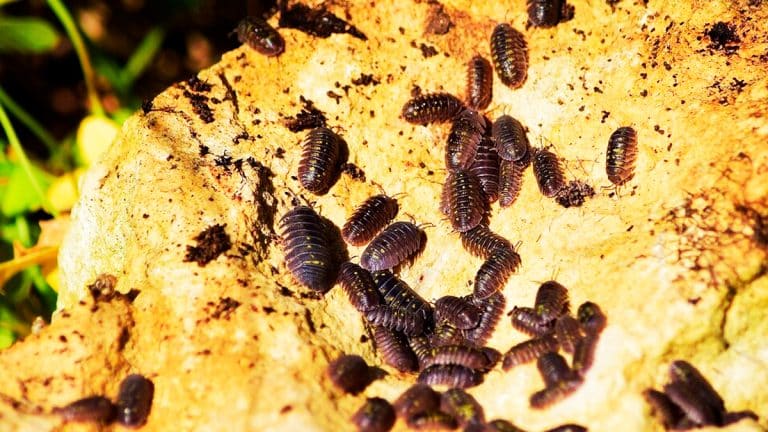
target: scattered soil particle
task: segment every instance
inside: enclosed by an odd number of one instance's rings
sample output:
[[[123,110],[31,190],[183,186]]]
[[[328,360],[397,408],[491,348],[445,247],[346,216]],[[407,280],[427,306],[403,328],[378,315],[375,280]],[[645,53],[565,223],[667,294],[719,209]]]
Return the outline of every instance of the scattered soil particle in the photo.
[[[232,245],[229,235],[225,231],[226,225],[217,224],[209,227],[196,236],[194,240],[197,241],[197,246],[192,246],[188,245],[186,255],[184,259],[185,262],[197,262],[199,266],[203,267],[223,253],[230,249]]]

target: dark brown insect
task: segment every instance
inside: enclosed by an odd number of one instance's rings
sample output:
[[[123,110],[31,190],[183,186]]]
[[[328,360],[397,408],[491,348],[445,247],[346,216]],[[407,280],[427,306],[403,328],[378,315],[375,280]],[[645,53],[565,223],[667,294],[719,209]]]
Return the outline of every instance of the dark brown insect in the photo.
[[[239,43],[246,43],[253,49],[266,56],[278,56],[285,50],[285,42],[276,29],[263,20],[258,17],[248,16],[241,21],[235,30]]]
[[[435,302],[434,311],[435,321],[439,323],[444,321],[459,329],[468,329],[476,327],[478,325],[482,311],[471,303],[461,298],[453,296],[443,296]]]
[[[571,379],[569,380],[561,381],[554,385],[534,393],[530,398],[530,406],[537,409],[542,409],[547,407],[554,403],[563,399],[572,393],[581,385],[582,381],[579,379]]]
[[[393,407],[384,399],[377,397],[372,398],[368,398],[365,403],[352,417],[352,421],[357,427],[360,432],[387,432],[393,427],[395,420],[395,413]]]
[[[399,208],[397,200],[382,194],[369,197],[365,202],[355,209],[352,215],[344,225],[341,232],[344,240],[348,243],[355,246],[360,246],[369,242],[397,215]]]
[[[464,331],[464,335],[467,341],[478,346],[483,346],[491,336],[503,314],[506,303],[506,299],[502,293],[497,292],[484,299],[479,299],[469,296],[471,302],[483,310],[480,322],[476,328]]]
[[[485,203],[482,197],[482,191],[478,179],[471,172],[464,170],[457,170],[449,175],[444,186],[447,190],[447,200],[450,207],[449,216],[453,228],[459,232],[464,232],[470,230],[480,224],[483,218],[485,210]]]
[[[704,396],[698,393],[691,387],[682,382],[672,382],[664,386],[664,391],[671,401],[676,405],[684,412],[685,416],[699,426],[708,425],[718,425],[722,424],[722,416],[725,412],[714,410],[707,402]]]
[[[338,388],[347,393],[356,394],[365,389],[371,381],[371,375],[369,367],[363,358],[358,355],[350,354],[346,354],[339,357],[330,363],[327,368],[327,374],[330,379]]]
[[[676,360],[670,365],[669,374],[672,382],[679,382],[683,383],[690,388],[692,392],[698,396],[711,412],[717,413],[718,421],[722,422],[722,416],[726,411],[724,401],[702,374],[696,368],[686,361],[680,360]]]
[[[582,378],[591,368],[594,362],[595,353],[599,337],[598,333],[587,332],[585,336],[582,339],[578,340],[574,347],[572,365],[573,363],[573,368]]]
[[[400,264],[420,250],[425,238],[424,232],[417,226],[410,222],[398,221],[390,225],[371,241],[362,254],[360,260],[361,267],[370,271],[379,271],[393,268]]]
[[[458,170],[468,170],[472,164],[475,158],[479,144],[485,132],[486,126],[485,120],[477,111],[466,109],[460,112],[454,119],[447,141],[445,151],[445,160],[446,168],[452,172]]]
[[[412,386],[401,395],[393,404],[396,412],[399,417],[406,419],[418,414],[437,410],[440,405],[440,394],[427,385],[417,383]]]
[[[576,345],[583,336],[581,325],[576,319],[569,315],[561,315],[555,322],[555,333],[560,346],[566,353],[573,353]]]
[[[547,322],[553,321],[563,315],[568,313],[568,291],[564,286],[553,280],[542,283],[537,292],[535,302],[535,308],[536,314],[540,317],[542,321]]]
[[[385,363],[395,368],[401,372],[417,371],[419,364],[415,354],[411,349],[405,337],[401,333],[393,331],[385,327],[377,325],[373,327],[373,335],[377,349]]]
[[[532,339],[519,343],[511,348],[504,355],[502,362],[502,369],[508,370],[519,365],[531,362],[540,358],[543,354],[556,351],[559,347],[558,342],[553,335],[546,335]]]
[[[486,298],[491,295],[502,290],[506,284],[511,274],[515,272],[521,263],[520,255],[510,248],[499,249],[486,260],[477,271],[474,282],[473,296],[479,299]]]
[[[499,191],[499,205],[502,207],[509,207],[516,201],[520,194],[522,187],[522,178],[524,167],[517,162],[502,160],[500,162]]]
[[[443,321],[444,322],[438,322],[433,332],[429,336],[429,341],[432,347],[436,347],[448,345],[459,345],[465,343],[463,331],[447,322]]]
[[[479,55],[475,55],[470,61],[468,65],[467,78],[467,105],[472,108],[478,110],[484,110],[490,104],[492,97],[492,91],[493,73],[491,65],[489,61]]]
[[[425,368],[435,365],[446,365],[450,364],[463,366],[473,369],[479,369],[483,370],[492,367],[492,361],[487,354],[483,350],[463,345],[446,345],[432,348],[430,355],[425,360],[421,366]]]
[[[544,432],[587,432],[588,430],[587,428],[580,425],[574,424],[566,424],[562,425],[552,428]]]
[[[482,372],[459,365],[434,365],[423,370],[419,375],[418,382],[432,386],[442,385],[449,387],[466,388],[476,386],[482,383],[483,379]]]
[[[473,424],[477,424],[481,425],[485,423],[485,417],[483,408],[475,398],[462,389],[457,388],[453,388],[448,390],[441,395],[441,400],[440,409],[455,418],[458,423],[462,428]]]
[[[109,423],[115,418],[116,412],[116,408],[112,402],[107,398],[102,396],[93,396],[84,398],[71,403],[63,407],[57,407],[52,410],[53,413],[61,416],[62,420],[66,422],[96,422],[105,424]]]
[[[560,382],[575,378],[576,376],[572,370],[571,370],[566,361],[561,355],[555,352],[549,352],[541,355],[537,361],[537,367],[547,388],[555,385]]]
[[[428,430],[432,431],[439,430],[452,430],[457,428],[457,422],[451,415],[437,410],[433,410],[417,414],[409,418],[407,421],[409,427],[416,430]]]
[[[408,342],[410,347],[416,356],[418,360],[419,364],[419,369],[423,369],[423,365],[427,358],[431,355],[431,351],[433,347],[428,336],[424,335],[418,336],[408,336]]]
[[[485,259],[489,258],[500,250],[511,250],[512,247],[509,241],[497,234],[491,231],[487,224],[481,224],[468,231],[460,233],[460,237],[462,242],[463,247],[473,255]]]
[[[335,278],[332,258],[322,221],[312,208],[305,206],[297,206],[285,214],[280,221],[280,225],[282,232],[282,244],[285,255],[287,267],[299,283],[313,290],[324,292],[329,289]]]
[[[430,305],[416,293],[403,281],[398,279],[389,271],[374,272],[374,281],[387,306],[380,306],[371,310],[365,316],[372,324],[384,325],[394,331],[402,331],[409,336],[415,336],[423,333],[425,329],[432,321],[432,311]],[[391,313],[391,317],[383,316],[377,310],[387,307]]]
[[[530,145],[524,127],[518,120],[508,115],[502,115],[493,123],[492,130],[492,135],[496,148],[498,154],[501,159],[508,161],[515,161],[522,160],[529,153]]]
[[[485,199],[488,204],[492,203],[498,200],[499,196],[499,158],[491,140],[487,137],[483,137],[478,146],[475,158],[470,168],[470,172],[478,178]]]
[[[612,133],[609,139],[606,160],[606,172],[609,179],[613,184],[619,186],[631,180],[634,175],[634,170],[637,153],[637,135],[635,130],[630,127],[621,127]]]
[[[510,314],[512,326],[519,331],[535,337],[552,333],[553,329],[552,323],[543,321],[533,308],[514,306]]]
[[[462,103],[459,99],[452,95],[447,93],[432,93],[417,96],[407,102],[404,106],[402,111],[402,115],[405,120],[414,124],[425,124],[435,122],[444,122],[450,120],[456,116],[463,107]]]
[[[534,174],[540,191],[545,197],[555,197],[565,187],[565,182],[562,168],[559,160],[555,154],[543,148],[534,148],[532,151],[533,157],[532,161]]]
[[[516,30],[510,25],[505,22],[496,26],[491,35],[490,44],[491,53],[495,69],[502,83],[512,89],[518,88],[522,86],[527,78],[528,62],[528,52],[527,43],[523,34]]]
[[[346,262],[341,265],[339,275],[339,280],[343,290],[347,295],[351,303],[359,312],[363,313],[381,304],[382,300],[371,275],[368,271],[353,263]]]
[[[338,169],[340,152],[340,138],[332,131],[324,126],[310,130],[302,143],[303,150],[298,169],[298,175],[300,183],[305,189],[314,194],[323,194],[329,189]]]
[[[648,389],[643,392],[644,398],[651,407],[652,410],[652,414],[661,420],[662,424],[666,430],[673,429],[685,415],[680,408],[672,402],[666,394],[653,389]]]
[[[570,20],[573,16],[574,12],[574,7],[567,4],[565,0],[528,0],[527,5],[527,10],[529,19],[529,23],[536,27],[548,28],[556,26],[558,23]]]
[[[152,381],[139,374],[131,374],[121,382],[117,400],[117,421],[124,426],[135,428],[140,427],[145,424],[150,413],[154,394],[154,385]]]
[[[586,302],[579,306],[577,314],[579,321],[585,330],[585,331],[597,334],[601,332],[605,327],[607,323],[607,318],[597,304],[590,302]]]
[[[525,430],[519,428],[510,422],[502,419],[496,419],[487,423],[485,432],[525,432]]]
[[[485,369],[490,369],[494,367],[502,358],[502,353],[497,350],[493,348],[489,347],[481,347],[480,350],[484,352],[489,362],[489,366]]]

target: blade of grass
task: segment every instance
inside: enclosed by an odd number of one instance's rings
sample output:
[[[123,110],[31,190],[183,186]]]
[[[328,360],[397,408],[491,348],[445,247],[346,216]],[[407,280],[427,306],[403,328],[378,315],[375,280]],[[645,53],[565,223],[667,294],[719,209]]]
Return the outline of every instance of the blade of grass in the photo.
[[[157,25],[148,32],[139,44],[125,65],[120,74],[121,85],[125,91],[131,88],[136,79],[140,76],[156,55],[162,44],[165,34],[165,29]]]
[[[6,107],[9,113],[15,117],[31,131],[46,147],[51,154],[54,154],[58,148],[58,143],[53,136],[49,134],[45,128],[27,112],[12,99],[4,90],[0,85],[0,103]]]

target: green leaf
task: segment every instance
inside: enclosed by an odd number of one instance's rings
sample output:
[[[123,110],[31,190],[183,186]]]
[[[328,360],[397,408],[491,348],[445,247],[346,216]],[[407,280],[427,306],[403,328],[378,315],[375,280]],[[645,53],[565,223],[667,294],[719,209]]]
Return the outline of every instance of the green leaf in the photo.
[[[0,52],[14,52],[35,54],[49,52],[57,45],[60,36],[53,26],[45,20],[34,17],[20,17],[0,16]]]
[[[15,165],[10,175],[7,179],[7,183],[0,202],[0,212],[4,215],[10,217],[23,213],[29,210],[36,210],[42,206],[41,199],[35,192],[35,190],[29,178],[23,168],[19,165]],[[52,180],[45,172],[33,166],[32,173],[43,190],[47,190]]]

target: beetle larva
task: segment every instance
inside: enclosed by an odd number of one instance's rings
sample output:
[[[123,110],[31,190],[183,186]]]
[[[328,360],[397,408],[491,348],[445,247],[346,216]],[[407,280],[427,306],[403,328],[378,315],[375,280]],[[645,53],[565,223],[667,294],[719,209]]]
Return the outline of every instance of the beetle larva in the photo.
[[[560,347],[566,352],[572,354],[578,341],[583,337],[581,325],[576,319],[569,315],[562,315],[555,322],[555,333]]]
[[[460,233],[460,238],[465,249],[475,256],[485,259],[487,259],[499,250],[504,249],[511,249],[512,247],[509,241],[497,234],[491,231],[487,224],[481,224],[468,231]]]
[[[434,311],[435,321],[438,323],[445,321],[459,329],[468,329],[476,327],[478,325],[482,311],[471,303],[461,298],[450,296],[445,296],[435,301]]]
[[[446,168],[450,171],[455,171],[460,169],[465,170],[469,169],[475,158],[479,144],[485,131],[486,125],[485,120],[477,111],[465,109],[455,117],[448,137],[445,149],[445,160]]]
[[[540,317],[542,321],[547,322],[552,321],[563,315],[568,313],[568,292],[566,288],[556,281],[552,280],[542,283],[537,292],[535,302],[535,308],[536,314]]]
[[[369,197],[365,202],[355,209],[352,215],[343,226],[342,231],[342,235],[345,241],[350,244],[356,246],[360,246],[369,242],[397,215],[399,208],[397,200],[382,194]]]
[[[373,327],[373,335],[377,349],[385,363],[395,368],[401,372],[408,372],[418,370],[418,361],[415,355],[404,336],[385,327],[377,325]]]
[[[559,160],[555,154],[543,148],[535,148],[532,150],[533,156],[532,160],[534,175],[537,181],[539,189],[543,195],[550,198],[557,196],[560,191],[565,187],[565,182],[562,168]]]
[[[643,392],[644,398],[651,407],[652,414],[661,420],[662,424],[666,430],[672,429],[683,418],[684,414],[669,398],[665,393],[652,389],[648,389]]]
[[[433,348],[430,355],[425,360],[422,367],[425,368],[435,365],[458,365],[473,369],[488,369],[491,365],[491,360],[485,352],[479,349],[462,345],[446,345]]]
[[[492,142],[488,137],[483,137],[478,146],[474,161],[470,167],[470,172],[477,176],[485,199],[488,204],[492,203],[498,200],[499,196],[499,159]]]
[[[63,407],[54,408],[52,412],[60,416],[66,422],[90,422],[109,423],[114,419],[116,412],[116,408],[110,400],[102,396],[91,396],[73,402]]]
[[[506,303],[506,299],[502,293],[497,292],[484,299],[479,299],[469,296],[470,300],[477,306],[484,310],[481,316],[480,322],[477,327],[469,330],[464,330],[464,335],[467,341],[479,346],[483,346],[491,336],[503,314]]]
[[[475,227],[480,224],[483,218],[485,210],[485,203],[482,197],[482,191],[478,179],[471,172],[464,170],[457,170],[449,175],[444,186],[447,187],[447,195],[450,208],[449,215],[452,226],[457,232],[465,232]]]
[[[574,10],[573,6],[568,5],[565,0],[528,0],[527,5],[527,10],[529,19],[529,23],[536,27],[548,28],[556,26],[558,23],[570,20],[573,16]]]
[[[441,411],[434,410],[417,414],[408,418],[406,422],[410,428],[417,430],[427,430],[431,431],[442,430],[452,430],[457,428],[457,421],[450,415]]]
[[[301,184],[305,189],[314,194],[321,194],[326,192],[330,187],[338,168],[340,151],[340,138],[332,131],[325,127],[311,129],[302,143],[302,155],[298,167],[298,177]]]
[[[341,265],[339,275],[339,280],[343,290],[347,295],[351,303],[359,312],[363,313],[381,304],[382,300],[371,275],[368,271],[353,263],[346,262]]]
[[[459,99],[452,95],[447,93],[432,93],[418,96],[408,101],[404,106],[402,111],[402,115],[405,120],[414,124],[423,124],[448,121],[456,116],[463,107],[462,103]]]
[[[520,256],[511,248],[503,248],[497,250],[481,265],[476,274],[474,283],[473,296],[480,299],[485,298],[493,294],[502,290],[506,284],[511,274],[515,272],[521,263]]]
[[[147,420],[151,410],[154,393],[154,385],[152,381],[139,374],[131,374],[124,379],[121,383],[117,399],[117,421],[121,424],[128,427],[139,427],[145,424]]]
[[[533,308],[514,306],[510,314],[512,326],[519,331],[535,337],[552,333],[553,329],[552,323],[543,321]]]
[[[597,304],[590,302],[586,302],[579,306],[577,314],[578,319],[586,332],[599,333],[604,329],[607,323],[607,318]]]
[[[440,409],[455,418],[458,423],[462,428],[472,424],[479,424],[481,425],[485,423],[485,417],[483,408],[477,400],[471,395],[462,389],[457,388],[453,388],[448,390],[441,395],[441,400]]]
[[[430,305],[410,288],[404,281],[398,279],[389,271],[374,272],[374,281],[388,308],[394,312],[394,319],[389,320],[387,327],[393,330],[402,331],[409,336],[420,335],[432,322],[432,311]],[[370,312],[365,317],[375,324],[383,324],[372,319]],[[380,306],[371,310],[372,313],[384,306]]]
[[[532,339],[516,344],[505,353],[502,362],[502,369],[508,370],[519,365],[527,363],[536,360],[546,353],[556,351],[559,347],[558,342],[553,335],[545,335],[540,337]]]
[[[376,397],[372,398],[368,398],[363,406],[353,415],[352,420],[360,432],[387,432],[393,427],[395,420],[395,413],[393,407],[384,399]]]
[[[491,65],[489,61],[479,55],[475,55],[468,63],[467,80],[467,103],[469,107],[478,110],[484,110],[490,104],[492,97],[492,91],[493,73]]]
[[[449,387],[466,388],[476,386],[482,383],[483,379],[482,373],[473,369],[458,365],[433,365],[420,372],[417,382],[433,386],[441,385]]]
[[[417,383],[412,386],[401,395],[393,404],[396,412],[399,417],[406,419],[418,414],[437,410],[440,405],[440,394],[427,385]]]
[[[500,158],[507,161],[515,161],[522,160],[529,153],[530,145],[524,127],[518,120],[508,115],[502,115],[493,122],[492,129],[492,135],[496,150]]]
[[[609,139],[606,160],[606,172],[609,179],[613,184],[619,186],[631,180],[634,175],[634,170],[637,153],[637,135],[635,130],[630,127],[621,127],[612,133]]]
[[[257,17],[249,16],[241,21],[235,30],[239,43],[246,43],[253,49],[266,56],[278,56],[285,50],[285,42],[276,29],[263,20]]]
[[[369,367],[363,358],[358,355],[350,354],[342,355],[330,363],[327,368],[327,374],[333,384],[346,393],[357,394],[366,388],[371,381],[371,376]]]
[[[390,269],[400,264],[420,250],[425,238],[424,232],[417,226],[410,222],[398,221],[390,225],[371,241],[362,254],[360,260],[361,267],[370,271],[377,271]]]
[[[509,207],[516,201],[520,194],[522,187],[522,178],[524,167],[517,162],[501,160],[499,167],[500,172],[499,177],[499,205],[502,207]]]
[[[282,232],[282,245],[284,250],[287,268],[299,283],[313,290],[323,292],[329,289],[335,278],[333,274],[333,263],[322,221],[312,208],[305,206],[297,206],[285,214],[280,221],[280,225]]]
[[[577,378],[567,380],[558,382],[557,384],[536,392],[530,397],[530,404],[532,408],[541,409],[545,408],[558,401],[566,397],[572,393],[581,385],[582,381]]]
[[[528,50],[526,41],[524,35],[505,22],[496,26],[492,33],[490,41],[491,53],[495,69],[502,83],[512,89],[518,88],[522,86],[527,78],[528,60]]]

